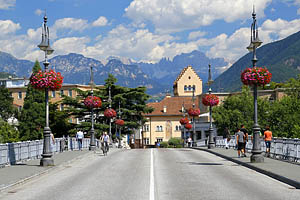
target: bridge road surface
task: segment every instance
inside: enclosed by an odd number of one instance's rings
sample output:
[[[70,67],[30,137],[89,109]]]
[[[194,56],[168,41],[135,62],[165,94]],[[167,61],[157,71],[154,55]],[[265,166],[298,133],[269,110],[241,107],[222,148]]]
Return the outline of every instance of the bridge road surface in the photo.
[[[63,164],[45,174],[19,185],[10,188],[0,193],[0,200],[118,200],[203,200],[207,199],[234,200],[246,199],[257,200],[269,199],[274,200],[287,200],[300,199],[300,191],[290,186],[214,155],[207,152],[188,149],[136,149],[131,150],[118,150],[109,152],[105,158],[100,152],[96,153],[90,153],[85,156],[70,163]]]

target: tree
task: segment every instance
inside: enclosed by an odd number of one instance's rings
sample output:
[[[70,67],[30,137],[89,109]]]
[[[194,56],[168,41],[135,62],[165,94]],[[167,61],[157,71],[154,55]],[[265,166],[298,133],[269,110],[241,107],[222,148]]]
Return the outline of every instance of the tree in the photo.
[[[8,89],[4,86],[0,86],[0,118],[1,118],[5,121],[14,115],[14,112],[15,110],[13,106],[13,96],[12,98],[11,94]]]
[[[27,87],[26,96],[24,100],[24,105],[20,115],[19,124],[20,139],[23,140],[34,140],[43,138],[43,128],[45,125],[45,92],[43,91],[38,90],[34,89],[30,84]],[[33,68],[33,73],[37,72],[41,69],[40,65],[38,61],[36,61]]]
[[[100,132],[104,131],[108,131],[109,127],[109,119],[105,118],[103,115],[104,110],[109,107],[108,96],[109,98],[109,88],[111,89],[112,105],[110,106],[118,112],[119,104],[120,103],[122,114],[122,119],[124,119],[125,123],[122,133],[125,134],[132,132],[133,129],[137,128],[143,124],[144,120],[142,113],[147,113],[152,111],[152,108],[147,107],[146,103],[150,96],[145,93],[146,89],[145,87],[129,88],[120,86],[115,84],[117,80],[113,75],[109,74],[108,78],[105,81],[104,87],[96,87],[94,90],[94,96],[99,96],[102,100],[102,107],[100,108],[94,109],[94,113],[96,113],[95,123],[96,137],[100,137]],[[62,102],[66,105],[66,110],[69,114],[69,116],[73,116],[79,118],[87,120],[76,127],[82,127],[85,131],[89,131],[91,127],[90,110],[83,105],[82,101],[89,95],[90,95],[90,91],[83,91],[76,89],[79,95],[75,98],[65,96]],[[112,133],[116,132],[114,124],[112,127]]]
[[[19,141],[19,134],[17,130],[12,126],[5,121],[4,122],[1,118],[0,121],[0,143],[8,143],[15,142]]]

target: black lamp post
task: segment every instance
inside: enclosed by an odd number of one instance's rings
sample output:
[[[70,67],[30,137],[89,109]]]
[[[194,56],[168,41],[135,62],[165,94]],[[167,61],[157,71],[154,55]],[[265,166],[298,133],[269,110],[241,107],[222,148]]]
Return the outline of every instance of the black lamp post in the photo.
[[[94,122],[94,114],[93,105],[91,108],[91,124],[90,137],[91,135],[90,140],[90,144],[89,149],[90,151],[94,151],[96,149],[95,140]],[[91,89],[91,95],[93,100],[93,89],[94,85],[93,76],[93,68],[91,65],[90,70],[91,75],[90,73],[90,75],[91,79],[89,85],[90,83]]]
[[[186,133],[185,124],[182,124],[183,136],[183,147],[187,146],[186,145]],[[185,118],[186,114],[186,110],[185,109],[184,104],[183,102],[182,107],[183,118]]]
[[[193,122],[193,135],[192,140],[193,138],[192,146],[195,146],[196,142],[195,143],[196,137],[195,122],[195,117],[193,114],[192,118]],[[194,95],[195,91],[195,84],[193,87],[192,99],[193,105],[192,106],[194,110],[195,108],[195,93]]]
[[[210,124],[209,129],[209,136],[208,149],[211,149],[215,147],[215,144],[213,138],[213,134],[212,117],[212,107],[210,104],[209,109],[209,120]],[[209,95],[210,95],[212,91],[211,87],[210,87],[213,82],[211,72],[211,66],[209,63],[209,72],[208,83],[207,83],[209,87],[209,91],[208,89]]]
[[[121,125],[119,125],[119,142],[118,147],[121,148]],[[118,110],[119,119],[121,119],[122,111],[121,113],[120,103],[119,101],[119,112]]]
[[[254,116],[253,135],[253,143],[252,154],[250,158],[250,161],[255,163],[259,163],[264,162],[264,157],[263,159],[260,143],[260,137],[259,132],[260,134],[260,129],[257,118],[257,86],[255,83],[253,86],[254,106]],[[254,7],[252,15],[253,21],[251,25],[251,43],[247,48],[251,53],[253,50],[253,57],[252,61],[253,67],[256,67],[257,60],[256,55],[256,48],[258,48],[262,43],[258,37],[258,28],[256,20],[256,15]]]
[[[52,153],[50,147],[50,136],[51,130],[49,126],[49,102],[48,104],[49,99],[48,92],[48,88],[45,88],[45,96],[46,116],[46,122],[43,133],[44,137],[43,144],[43,151],[42,158],[40,161],[40,165],[43,166],[52,166],[54,165],[54,161],[52,157]],[[41,50],[45,52],[45,60],[43,63],[45,68],[45,72],[49,71],[48,70],[49,63],[47,59],[47,56],[52,54],[55,51],[50,47],[49,34],[49,29],[47,26],[47,17],[45,14],[42,29],[42,40],[41,42],[38,46]]]
[[[109,109],[111,109],[112,100],[111,97],[111,88],[109,85],[109,96],[108,101],[109,105]],[[112,118],[109,118],[109,136],[112,142],[111,124]]]

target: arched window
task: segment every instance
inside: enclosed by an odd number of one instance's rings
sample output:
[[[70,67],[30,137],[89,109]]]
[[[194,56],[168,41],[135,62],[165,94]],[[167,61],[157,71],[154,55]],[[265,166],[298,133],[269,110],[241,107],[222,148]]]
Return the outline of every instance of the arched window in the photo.
[[[187,91],[187,85],[184,86],[184,91]]]
[[[188,91],[189,91],[193,90],[191,89],[191,85],[188,86]]]

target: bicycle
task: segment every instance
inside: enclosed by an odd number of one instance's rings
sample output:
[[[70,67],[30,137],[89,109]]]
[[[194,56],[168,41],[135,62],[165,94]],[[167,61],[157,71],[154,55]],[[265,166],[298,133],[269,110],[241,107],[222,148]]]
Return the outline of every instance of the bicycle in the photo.
[[[103,142],[102,145],[102,149],[104,156],[107,156],[107,152],[109,151],[109,147],[107,142]]]

